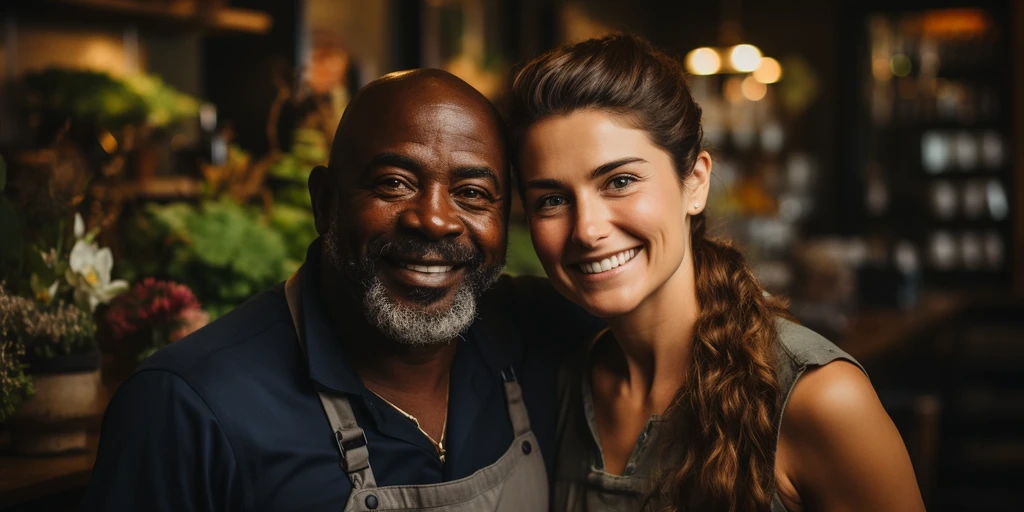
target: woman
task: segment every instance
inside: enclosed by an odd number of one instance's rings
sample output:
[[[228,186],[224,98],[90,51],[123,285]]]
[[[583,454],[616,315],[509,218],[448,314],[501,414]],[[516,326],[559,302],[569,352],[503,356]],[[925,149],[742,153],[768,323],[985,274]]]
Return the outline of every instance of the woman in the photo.
[[[557,510],[624,510],[641,508],[697,511],[924,510],[911,464],[900,437],[858,363],[826,340],[786,319],[786,307],[763,291],[738,252],[727,244],[706,238],[703,213],[712,169],[711,157],[702,149],[701,110],[693,101],[680,64],[633,36],[610,36],[556,49],[527,64],[516,76],[509,97],[509,121],[520,188],[535,248],[554,287],[610,325],[564,373],[553,508]]]

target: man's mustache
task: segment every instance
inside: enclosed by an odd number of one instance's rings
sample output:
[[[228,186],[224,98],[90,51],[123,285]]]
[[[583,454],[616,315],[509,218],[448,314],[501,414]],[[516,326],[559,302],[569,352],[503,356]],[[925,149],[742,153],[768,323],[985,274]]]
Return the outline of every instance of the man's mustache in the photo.
[[[374,260],[438,261],[453,265],[472,266],[481,264],[483,259],[481,252],[474,245],[467,246],[451,239],[436,241],[431,241],[415,237],[378,237],[369,244],[366,251],[366,259]]]

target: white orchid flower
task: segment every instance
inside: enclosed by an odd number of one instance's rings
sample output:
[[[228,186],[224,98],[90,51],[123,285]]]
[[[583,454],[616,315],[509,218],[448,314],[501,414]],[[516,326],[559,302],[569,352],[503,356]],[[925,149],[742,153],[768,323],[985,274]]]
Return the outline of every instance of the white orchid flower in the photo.
[[[99,248],[96,244],[78,240],[73,247],[69,259],[69,267],[65,276],[68,282],[75,290],[74,294],[76,302],[83,306],[87,305],[89,311],[94,311],[98,304],[107,302],[128,289],[128,283],[123,280],[110,280],[113,263],[113,257],[109,248]],[[76,219],[76,232],[78,227]]]
[[[74,222],[74,235],[76,239],[82,238],[85,234],[85,224],[81,214],[76,212]]]

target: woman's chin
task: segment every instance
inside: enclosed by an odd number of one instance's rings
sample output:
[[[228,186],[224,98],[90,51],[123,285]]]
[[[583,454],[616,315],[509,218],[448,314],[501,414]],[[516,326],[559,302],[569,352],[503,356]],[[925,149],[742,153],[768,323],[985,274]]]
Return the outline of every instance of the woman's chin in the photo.
[[[590,314],[599,318],[612,318],[622,316],[630,313],[635,310],[638,305],[636,301],[623,294],[602,293],[591,295],[579,296],[575,302],[585,309]]]

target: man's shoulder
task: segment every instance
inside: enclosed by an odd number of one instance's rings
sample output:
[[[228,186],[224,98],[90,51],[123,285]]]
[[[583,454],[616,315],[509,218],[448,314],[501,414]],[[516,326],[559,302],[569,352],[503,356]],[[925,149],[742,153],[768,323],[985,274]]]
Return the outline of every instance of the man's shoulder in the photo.
[[[227,372],[248,372],[247,363],[276,356],[268,349],[276,345],[284,345],[283,339],[293,344],[294,334],[282,286],[278,285],[257,295],[228,313],[186,337],[160,350],[145,361],[136,371],[159,370],[173,373],[187,380],[199,379],[204,375],[223,375]]]

